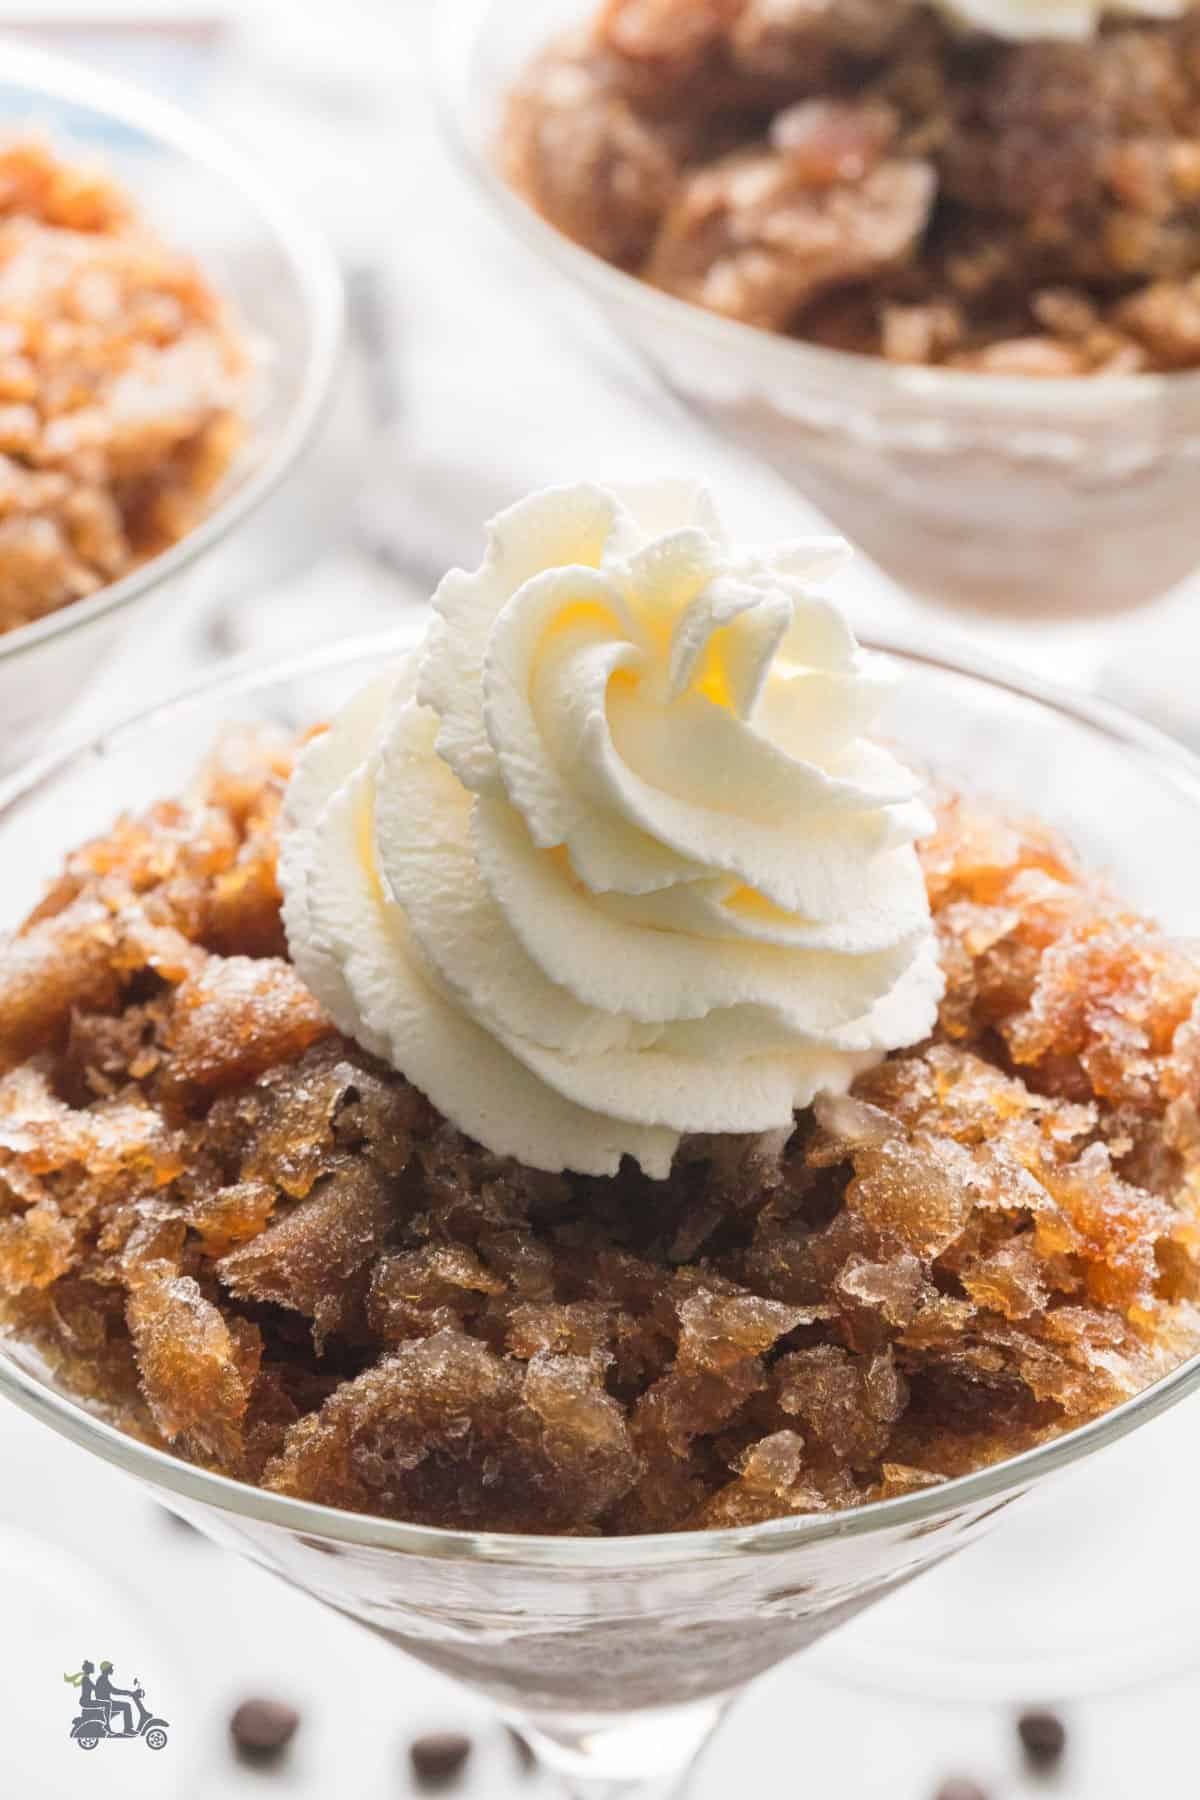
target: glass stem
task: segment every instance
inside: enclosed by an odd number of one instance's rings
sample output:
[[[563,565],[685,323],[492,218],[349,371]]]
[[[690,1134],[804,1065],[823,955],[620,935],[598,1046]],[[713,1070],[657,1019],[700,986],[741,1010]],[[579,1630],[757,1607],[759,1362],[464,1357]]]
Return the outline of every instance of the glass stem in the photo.
[[[590,1719],[583,1716],[524,1719],[516,1722],[543,1766],[560,1777],[571,1800],[685,1800],[691,1776],[733,1696],[729,1695],[673,1708],[666,1708],[618,1720]]]

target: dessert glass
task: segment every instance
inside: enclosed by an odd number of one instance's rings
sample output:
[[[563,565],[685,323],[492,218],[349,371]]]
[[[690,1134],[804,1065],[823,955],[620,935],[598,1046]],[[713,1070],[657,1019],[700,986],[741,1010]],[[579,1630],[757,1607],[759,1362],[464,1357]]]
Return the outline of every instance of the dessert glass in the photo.
[[[199,581],[213,581],[212,556],[226,537],[283,477],[312,436],[336,368],[341,326],[341,280],[326,245],[254,167],[182,113],[148,93],[29,46],[8,42],[0,75],[0,117],[6,125],[46,127],[68,152],[99,155],[173,245],[193,253],[233,308],[253,359],[246,436],[201,522],[176,544],[91,596],[0,636],[0,767],[14,761],[58,720],[144,607],[176,606]]]
[[[521,68],[539,48],[595,11],[595,0],[529,0],[519,9],[498,0],[447,0],[438,10],[436,60],[441,112],[453,144],[491,209],[543,264],[556,268],[597,306],[611,327],[685,403],[790,480],[893,579],[917,596],[1029,615],[1103,612],[1152,600],[1200,564],[1200,515],[1189,501],[1200,451],[1200,372],[1042,379],[894,365],[751,328],[662,293],[568,240],[513,191],[496,168],[494,149],[506,93]]]
[[[122,1434],[57,1387],[35,1355],[11,1340],[0,1340],[0,1392],[85,1450],[122,1468],[203,1531],[492,1699],[579,1797],[668,1794],[733,1697],[751,1679],[977,1538],[1021,1495],[1150,1421],[1200,1386],[1200,1356],[1101,1418],[1016,1458],[926,1491],[844,1512],[785,1519],[748,1528],[628,1538],[535,1537],[417,1527],[309,1504],[220,1477]],[[1174,934],[1200,937],[1200,894],[1188,874],[1200,836],[1200,761],[1122,713],[983,665],[948,659],[913,643],[876,642],[903,670],[885,731],[933,775],[1069,830],[1085,859]],[[250,720],[295,731],[331,711],[407,644],[396,632],[316,652],[280,667],[235,669],[71,751],[48,757],[0,789],[0,906],[5,920],[17,919],[72,844],[109,824],[118,807],[138,808],[180,787],[223,725]]]

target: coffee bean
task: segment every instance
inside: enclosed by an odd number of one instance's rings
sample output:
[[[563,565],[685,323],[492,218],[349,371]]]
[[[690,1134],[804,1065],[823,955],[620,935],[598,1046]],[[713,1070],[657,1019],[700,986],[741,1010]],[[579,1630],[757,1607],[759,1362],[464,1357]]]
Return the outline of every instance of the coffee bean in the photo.
[[[439,1732],[427,1734],[415,1740],[410,1747],[410,1758],[417,1781],[423,1788],[432,1789],[446,1786],[458,1776],[472,1751],[471,1741],[465,1734],[454,1732]]]
[[[267,1698],[253,1697],[241,1703],[233,1714],[230,1723],[231,1734],[238,1751],[250,1760],[265,1761],[280,1755],[296,1732],[300,1721],[299,1713],[288,1704]]]
[[[1035,1769],[1046,1770],[1056,1765],[1062,1757],[1066,1743],[1066,1729],[1061,1719],[1054,1713],[1047,1710],[1031,1710],[1024,1713],[1018,1721],[1017,1730],[1028,1762]]]
[[[987,1791],[974,1781],[964,1777],[952,1777],[944,1782],[937,1790],[935,1800],[990,1800]]]

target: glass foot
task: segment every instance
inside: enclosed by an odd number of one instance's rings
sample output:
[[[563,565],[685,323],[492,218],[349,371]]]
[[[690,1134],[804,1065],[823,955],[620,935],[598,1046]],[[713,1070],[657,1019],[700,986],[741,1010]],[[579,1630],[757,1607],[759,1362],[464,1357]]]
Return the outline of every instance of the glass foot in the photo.
[[[683,1800],[692,1773],[730,1703],[731,1696],[617,1720],[576,1715],[514,1720],[544,1768],[558,1775],[572,1800]]]

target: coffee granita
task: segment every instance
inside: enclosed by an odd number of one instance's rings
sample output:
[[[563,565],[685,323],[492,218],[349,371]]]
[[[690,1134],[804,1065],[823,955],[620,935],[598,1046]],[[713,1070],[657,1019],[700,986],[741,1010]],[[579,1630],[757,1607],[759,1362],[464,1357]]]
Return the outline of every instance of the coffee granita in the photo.
[[[733,550],[704,500],[675,489],[633,497],[581,487],[534,497],[495,522],[484,567],[446,578],[425,644],[304,744],[231,732],[187,792],[79,848],[0,954],[0,1308],[7,1333],[129,1432],[271,1491],[414,1522],[532,1532],[629,1533],[742,1524],[902,1495],[1012,1455],[1112,1408],[1200,1347],[1200,966],[1084,871],[1052,831],[957,794],[927,800],[900,756],[866,736],[890,677],[811,588],[816,552]]]
[[[1134,4],[1105,11],[1088,0],[956,0],[942,8],[887,0],[606,0],[590,25],[548,48],[521,76],[510,97],[500,146],[507,177],[552,224],[599,256],[669,292],[734,320],[898,362],[1040,376],[1193,368],[1200,359],[1200,18],[1185,5]]]
[[[248,358],[228,309],[189,256],[169,246],[138,213],[128,194],[95,165],[65,160],[37,137],[0,138],[0,634],[25,625],[104,587],[185,535],[198,520],[240,442]]]

